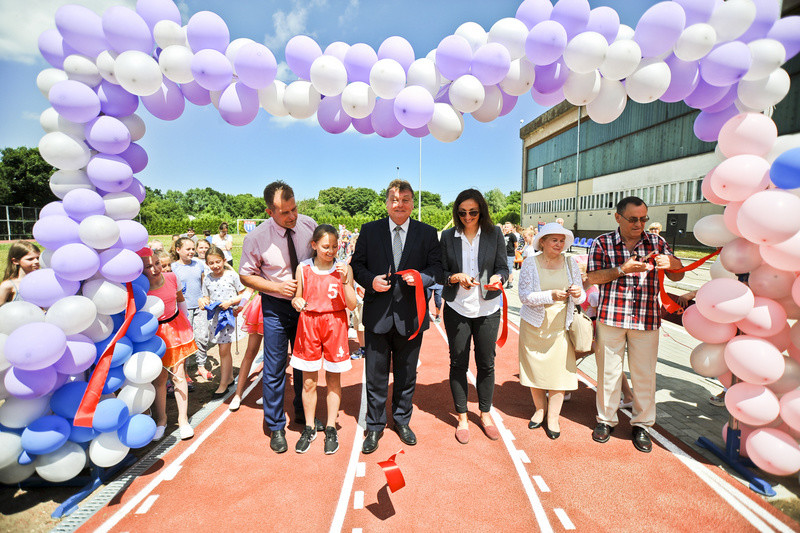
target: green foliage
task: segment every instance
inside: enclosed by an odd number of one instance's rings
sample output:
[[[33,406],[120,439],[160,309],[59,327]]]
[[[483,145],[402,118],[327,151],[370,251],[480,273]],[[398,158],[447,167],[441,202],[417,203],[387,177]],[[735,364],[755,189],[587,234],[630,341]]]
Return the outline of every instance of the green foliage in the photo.
[[[319,203],[331,206],[336,206],[351,215],[362,214],[366,212],[371,204],[377,197],[377,193],[371,189],[362,187],[358,188],[349,186],[345,188],[337,187],[332,187],[320,191],[318,197]]]
[[[43,160],[37,148],[22,147],[16,148],[4,148],[1,153],[3,157],[0,161],[0,204],[9,205],[15,205],[40,208],[57,198],[52,192],[49,186],[49,179],[56,169]]]
[[[496,188],[491,190],[484,194],[484,196],[488,205],[490,212],[494,213],[498,213],[503,211],[506,207],[508,201],[506,197],[499,188]]]

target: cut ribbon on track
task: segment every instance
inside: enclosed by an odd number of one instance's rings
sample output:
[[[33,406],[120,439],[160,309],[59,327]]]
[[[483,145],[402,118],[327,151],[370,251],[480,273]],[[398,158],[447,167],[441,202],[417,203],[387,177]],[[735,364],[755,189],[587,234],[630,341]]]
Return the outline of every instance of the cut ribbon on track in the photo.
[[[420,273],[416,270],[412,269],[405,270],[396,272],[397,275],[402,276],[409,273],[414,279],[415,296],[417,309],[418,325],[417,329],[409,338],[410,341],[417,336],[421,330],[424,319],[427,312],[427,300],[425,294],[425,290]]]
[[[503,309],[502,314],[502,327],[500,335],[496,342],[497,347],[503,347],[507,339],[508,331],[508,315],[507,317],[508,309],[507,298],[502,282],[499,281],[494,283],[484,285],[484,289],[489,290],[497,290],[501,291],[502,297],[502,305]]]
[[[672,300],[666,291],[665,284],[665,270],[659,270],[658,272],[660,296],[662,305],[668,313],[679,314],[683,314],[684,308]],[[721,252],[721,248],[714,252],[680,269],[672,270],[668,270],[668,272],[683,273],[694,270],[707,261]]]
[[[402,488],[406,485],[405,480],[399,467],[396,463],[396,456],[405,452],[400,450],[385,461],[378,462],[378,464],[382,469],[385,475],[389,489],[393,493]]]

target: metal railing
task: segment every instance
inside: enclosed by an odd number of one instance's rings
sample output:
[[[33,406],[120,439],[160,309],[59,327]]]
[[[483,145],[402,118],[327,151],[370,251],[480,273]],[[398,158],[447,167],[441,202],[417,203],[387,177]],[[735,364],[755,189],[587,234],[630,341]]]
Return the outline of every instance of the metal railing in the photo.
[[[38,217],[40,209],[32,207],[14,206],[0,205],[0,240],[6,240],[27,239],[32,238],[32,229]]]

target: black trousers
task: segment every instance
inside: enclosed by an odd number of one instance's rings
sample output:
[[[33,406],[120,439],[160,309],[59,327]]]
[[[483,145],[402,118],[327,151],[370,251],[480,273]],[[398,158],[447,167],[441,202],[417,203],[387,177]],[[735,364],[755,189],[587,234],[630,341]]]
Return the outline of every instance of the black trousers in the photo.
[[[386,405],[387,401],[390,361],[394,379],[392,398],[392,413],[395,424],[408,425],[412,414],[412,403],[416,382],[417,365],[422,339],[422,332],[412,340],[399,334],[394,327],[388,333],[380,334],[365,330],[365,354],[367,397],[368,406],[366,419],[367,431],[382,431],[386,425]]]
[[[447,305],[445,305],[443,320],[447,334],[450,354],[450,369],[449,380],[456,413],[467,413],[467,372],[469,367],[470,339],[474,345],[475,359],[477,370],[476,384],[480,412],[489,412],[491,408],[495,383],[495,373],[494,369],[495,349],[500,319],[500,310],[487,316],[472,318],[464,317]]]

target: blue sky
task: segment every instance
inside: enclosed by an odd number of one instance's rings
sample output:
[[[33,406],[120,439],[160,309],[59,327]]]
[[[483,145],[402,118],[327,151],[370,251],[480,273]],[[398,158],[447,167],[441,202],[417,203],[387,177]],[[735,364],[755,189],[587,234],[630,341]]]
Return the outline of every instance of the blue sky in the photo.
[[[292,185],[299,199],[315,197],[319,190],[332,186],[364,186],[379,190],[399,173],[418,188],[420,142],[404,133],[392,139],[361,135],[351,130],[339,135],[327,134],[316,122],[273,117],[261,109],[258,118],[246,127],[233,127],[224,122],[212,105],[200,108],[188,103],[184,114],[176,121],[166,122],[153,118],[141,104],[137,112],[147,124],[147,134],[140,142],[149,154],[149,166],[136,177],[152,188],[183,190],[196,187],[211,187],[224,192],[260,195],[266,183],[280,178]],[[385,38],[398,34],[412,43],[417,57],[423,57],[463,22],[474,21],[488,30],[498,19],[514,16],[520,0],[403,0],[239,0],[235,1],[187,0],[179,2],[185,24],[193,13],[205,10],[215,11],[227,22],[232,38],[247,37],[266,44],[281,63],[286,40],[297,34],[310,35],[324,48],[333,41],[365,42],[377,50]],[[457,142],[445,144],[429,136],[422,140],[422,188],[440,194],[446,204],[465,188],[519,190],[521,175],[520,121],[529,122],[545,110],[524,94],[511,113],[485,125],[465,115],[465,132]],[[135,6],[134,0],[37,1],[0,0],[0,78],[3,82],[3,97],[0,103],[0,147],[36,146],[43,133],[37,118],[49,105],[34,84],[38,72],[49,66],[38,54],[36,39],[41,31],[54,27],[54,13],[61,4],[80,3],[100,13],[111,5]],[[623,23],[633,26],[654,0],[589,0],[593,8],[604,4],[617,10]]]

